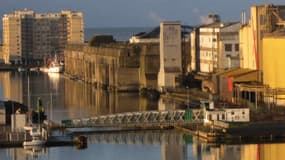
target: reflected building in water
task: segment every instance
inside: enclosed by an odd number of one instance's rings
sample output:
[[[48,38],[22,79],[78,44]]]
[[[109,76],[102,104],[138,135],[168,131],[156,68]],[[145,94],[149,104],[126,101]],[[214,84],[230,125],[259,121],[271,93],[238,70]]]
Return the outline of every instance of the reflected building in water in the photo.
[[[194,140],[192,144],[187,144],[187,148],[188,153],[186,157],[193,159],[197,159],[216,160],[229,160],[227,159],[234,160],[276,160],[283,159],[284,156],[285,158],[285,152],[283,152],[285,148],[285,144],[246,144],[224,145],[211,145]],[[192,152],[191,154],[191,150],[192,148]]]
[[[1,157],[1,158],[13,160],[24,160],[37,159],[47,155],[48,153],[47,148],[43,148],[42,147],[38,148],[32,148],[28,149],[20,148],[10,148],[6,150],[6,154],[3,158],[3,154]]]
[[[0,96],[2,100],[12,100],[17,101],[22,103],[23,101],[23,92],[24,86],[22,81],[20,81],[21,77],[19,74],[11,72],[0,72]]]
[[[185,155],[184,152],[184,147],[185,145],[177,143],[168,143],[168,144],[164,142],[164,143],[161,144],[161,150],[162,158],[160,159],[165,160],[175,160],[175,159],[179,160],[183,160]]]
[[[88,112],[93,114],[91,115],[100,115],[116,113],[129,112],[141,111],[150,110],[157,110],[157,101],[149,101],[145,99],[140,97],[139,93],[117,92],[107,91],[99,89],[89,84],[81,83],[73,80],[65,79],[64,88],[64,106],[71,109],[76,109],[80,112]]]
[[[162,111],[165,110],[174,110],[178,108],[179,108],[179,104],[170,99],[162,98],[160,98],[158,102],[158,110]]]

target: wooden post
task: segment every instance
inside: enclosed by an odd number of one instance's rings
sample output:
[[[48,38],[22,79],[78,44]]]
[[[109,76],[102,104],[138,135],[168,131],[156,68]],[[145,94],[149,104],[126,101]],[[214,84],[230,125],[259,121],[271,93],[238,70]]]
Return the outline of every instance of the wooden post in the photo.
[[[237,98],[236,103],[240,104],[240,90],[238,86],[237,90],[237,94],[236,92],[237,96],[236,94]]]
[[[248,94],[249,96],[249,101],[251,104],[251,92],[249,90]]]
[[[257,90],[256,88],[255,93],[255,105],[257,111],[257,97],[258,99]]]

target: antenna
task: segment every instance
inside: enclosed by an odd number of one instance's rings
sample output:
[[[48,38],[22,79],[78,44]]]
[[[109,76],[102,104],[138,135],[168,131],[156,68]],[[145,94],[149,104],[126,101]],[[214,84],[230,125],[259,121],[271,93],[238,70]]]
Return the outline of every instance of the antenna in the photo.
[[[245,25],[247,20],[246,19],[246,11],[244,10],[243,9],[241,17],[241,21],[242,25]]]

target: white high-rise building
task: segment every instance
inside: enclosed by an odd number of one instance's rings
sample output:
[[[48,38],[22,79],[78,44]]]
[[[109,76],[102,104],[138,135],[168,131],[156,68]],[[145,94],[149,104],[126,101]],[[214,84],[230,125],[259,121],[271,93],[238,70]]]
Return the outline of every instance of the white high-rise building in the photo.
[[[66,10],[64,10],[58,13],[36,13],[31,10],[25,9],[16,11],[10,14],[5,14],[2,19],[3,23],[3,55],[5,63],[31,63],[36,60],[37,61],[41,61],[45,58],[49,56],[53,56],[55,54],[61,55],[62,54],[67,43],[84,43],[84,26],[83,13]]]
[[[210,24],[204,25],[195,30],[191,34],[191,41],[192,39],[191,48],[191,60],[192,64],[191,65],[191,69],[200,73],[207,74],[218,72],[222,70],[232,68],[239,67],[239,37],[238,39],[240,23],[236,22],[229,22],[225,23],[221,22],[215,22]]]
[[[158,86],[160,91],[164,91],[170,88],[175,88],[177,85],[176,78],[180,75],[182,74],[182,66],[181,39],[181,26],[180,22],[162,22],[160,25],[160,30],[161,28],[160,35],[160,70],[158,74]]]

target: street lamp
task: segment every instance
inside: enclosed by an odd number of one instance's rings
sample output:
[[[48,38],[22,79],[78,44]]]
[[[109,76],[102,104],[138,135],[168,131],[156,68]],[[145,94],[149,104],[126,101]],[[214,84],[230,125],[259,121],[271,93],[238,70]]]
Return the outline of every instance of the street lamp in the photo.
[[[189,87],[187,85],[186,89],[187,93],[187,102],[186,100],[187,104],[187,109],[189,109]]]

